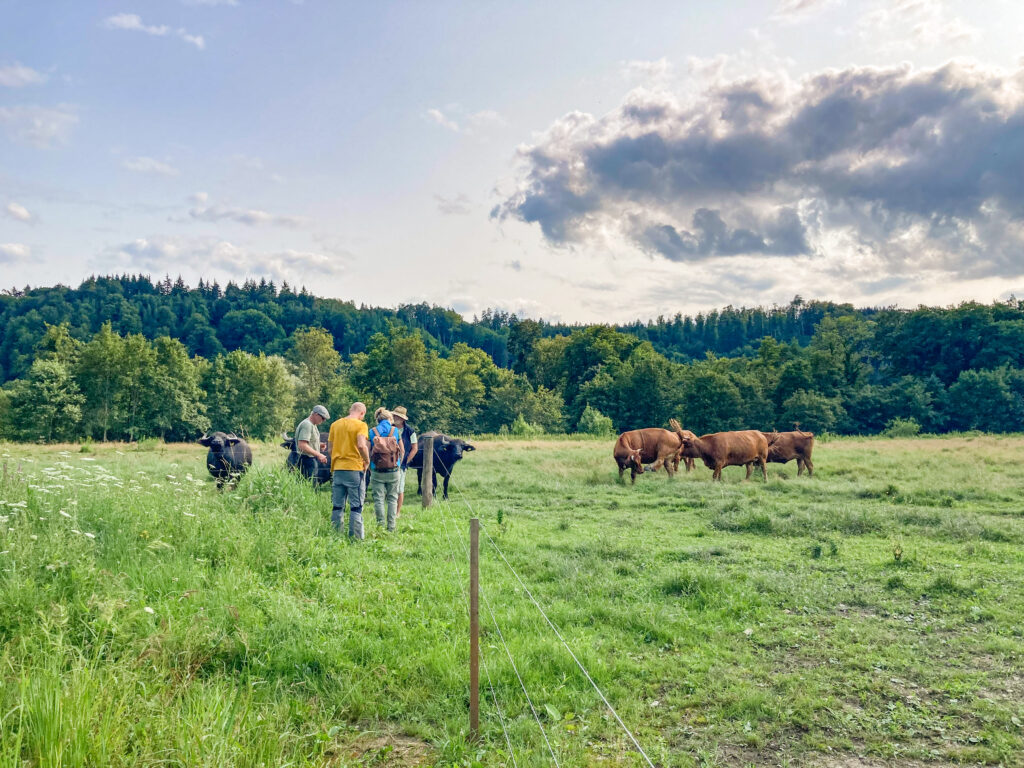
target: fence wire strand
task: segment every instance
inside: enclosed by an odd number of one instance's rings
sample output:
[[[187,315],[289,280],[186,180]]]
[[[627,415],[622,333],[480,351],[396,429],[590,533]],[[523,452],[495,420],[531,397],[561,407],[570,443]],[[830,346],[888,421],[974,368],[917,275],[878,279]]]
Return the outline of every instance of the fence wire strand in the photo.
[[[522,588],[585,676],[620,726],[635,746],[650,768],[655,768],[654,764],[589,673],[568,644],[560,632],[531,592],[503,552],[490,535],[481,521],[480,527],[490,544],[512,573]],[[453,486],[472,516],[479,518],[466,496],[458,486]]]

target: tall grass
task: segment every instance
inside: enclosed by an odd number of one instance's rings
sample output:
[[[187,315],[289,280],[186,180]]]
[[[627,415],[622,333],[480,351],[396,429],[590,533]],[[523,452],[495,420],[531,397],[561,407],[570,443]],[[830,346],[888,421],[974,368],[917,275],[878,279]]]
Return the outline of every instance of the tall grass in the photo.
[[[504,552],[643,747],[659,765],[825,763],[835,755],[1020,765],[1022,704],[1024,529],[1018,498],[1024,483],[1024,438],[953,437],[944,439],[835,440],[817,447],[815,478],[796,478],[794,465],[772,466],[768,485],[740,483],[741,469],[716,485],[703,467],[688,475],[644,474],[634,487],[618,483],[609,441],[483,441],[455,470],[450,501],[423,511],[411,492],[396,535],[387,535],[366,514],[367,541],[351,544],[329,526],[329,498],[283,470],[284,451],[257,445],[257,464],[235,489],[218,492],[205,473],[202,448],[170,445],[146,452],[96,444],[90,453],[0,445],[7,466],[0,492],[0,766],[303,766],[372,764],[505,765],[509,752],[489,686],[485,687],[482,740],[467,743],[466,522],[473,511],[483,522],[482,587],[561,765],[641,764],[630,743],[489,542]],[[548,749],[488,611],[483,610],[483,656],[519,765],[550,765]]]

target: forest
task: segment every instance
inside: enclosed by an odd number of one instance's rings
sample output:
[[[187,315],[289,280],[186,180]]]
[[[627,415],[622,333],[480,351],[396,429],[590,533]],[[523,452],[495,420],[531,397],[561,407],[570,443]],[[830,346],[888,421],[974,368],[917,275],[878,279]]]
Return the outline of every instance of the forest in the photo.
[[[796,297],[787,306],[735,308],[620,325],[564,325],[489,310],[469,322],[450,309],[420,304],[389,309],[361,306],[266,281],[188,286],[183,281],[129,275],[90,278],[74,289],[61,285],[0,292],[0,438],[32,442],[145,439],[192,440],[212,428],[268,439],[291,427],[318,401],[338,416],[358,397],[371,406],[406,404],[417,427],[457,433],[610,433],[640,426],[663,425],[673,415],[695,433],[744,428],[789,429],[795,425],[820,433],[907,435],[956,431],[1016,432],[1024,430],[1024,302],[1015,300],[941,308],[862,308]]]

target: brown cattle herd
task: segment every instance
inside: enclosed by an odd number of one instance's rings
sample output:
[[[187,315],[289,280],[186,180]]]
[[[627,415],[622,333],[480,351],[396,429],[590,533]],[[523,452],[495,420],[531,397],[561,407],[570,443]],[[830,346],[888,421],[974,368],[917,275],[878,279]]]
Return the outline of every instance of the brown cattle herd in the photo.
[[[696,459],[702,460],[706,467],[713,470],[712,480],[721,480],[722,468],[729,466],[746,466],[746,479],[749,479],[755,465],[760,467],[763,478],[767,482],[767,463],[784,463],[796,459],[800,476],[806,468],[809,476],[813,475],[813,463],[811,458],[814,442],[814,433],[801,431],[779,432],[764,432],[756,430],[745,430],[713,433],[700,436],[682,428],[677,420],[670,419],[671,430],[659,428],[647,428],[627,431],[618,436],[613,452],[621,480],[626,469],[631,471],[631,482],[635,483],[636,476],[647,471],[656,471],[664,466],[669,476],[674,475],[682,461],[687,471],[692,470]]]

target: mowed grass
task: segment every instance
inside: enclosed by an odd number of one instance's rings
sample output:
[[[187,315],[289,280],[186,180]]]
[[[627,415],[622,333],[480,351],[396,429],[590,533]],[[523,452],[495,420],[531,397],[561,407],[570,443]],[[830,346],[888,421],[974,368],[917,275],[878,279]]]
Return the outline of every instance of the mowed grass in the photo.
[[[422,511],[413,495],[395,536],[382,533],[367,512],[367,541],[352,546],[329,525],[330,500],[281,471],[285,452],[272,444],[256,446],[257,466],[232,492],[213,489],[199,446],[91,447],[0,446],[6,466],[0,498],[0,766],[512,765],[553,765],[538,719],[561,766],[644,765],[644,761],[498,554],[499,548],[657,766],[1024,764],[1024,437],[979,437],[819,442],[814,478],[796,477],[796,463],[769,466],[769,483],[742,482],[743,468],[729,468],[719,485],[703,467],[669,480],[662,471],[619,484],[609,441],[481,441],[456,469],[450,501]],[[482,519],[482,739],[467,743],[468,668],[467,563],[468,519]],[[529,706],[505,644],[533,702]]]

